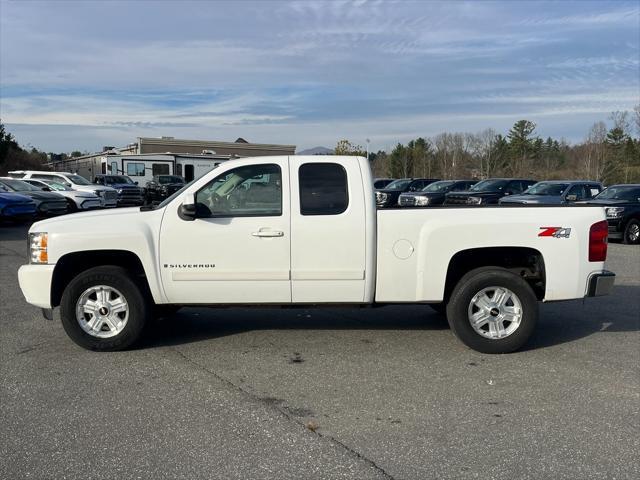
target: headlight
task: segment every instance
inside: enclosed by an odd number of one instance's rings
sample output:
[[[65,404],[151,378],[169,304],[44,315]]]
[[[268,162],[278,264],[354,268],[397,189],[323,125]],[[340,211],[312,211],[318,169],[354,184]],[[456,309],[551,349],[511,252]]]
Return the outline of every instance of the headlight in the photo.
[[[429,197],[417,196],[415,198],[415,205],[420,206],[424,206],[428,205],[430,200]]]
[[[104,195],[104,190],[98,190],[94,192],[97,194],[95,195],[102,196]]]
[[[375,192],[376,198],[376,203],[383,204],[384,202],[385,204],[388,199],[389,195],[383,192],[376,192],[378,191]]]
[[[48,233],[39,232],[37,233],[29,233],[28,238],[29,262],[32,264],[48,264]]]
[[[475,197],[471,196],[473,197],[468,197],[467,202],[467,204],[481,204],[482,202],[482,197]]]
[[[123,192],[123,189],[121,188],[122,189],[117,189],[117,193],[120,194],[124,193]]]
[[[605,209],[607,219],[608,218],[619,218],[624,210],[624,207],[606,207]]]

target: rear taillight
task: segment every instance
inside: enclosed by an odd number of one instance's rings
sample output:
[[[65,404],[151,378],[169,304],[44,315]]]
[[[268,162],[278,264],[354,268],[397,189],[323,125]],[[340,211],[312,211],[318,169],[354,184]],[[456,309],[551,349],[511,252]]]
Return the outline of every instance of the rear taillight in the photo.
[[[603,262],[606,260],[607,252],[608,224],[606,220],[595,223],[590,227],[589,238],[589,262]]]

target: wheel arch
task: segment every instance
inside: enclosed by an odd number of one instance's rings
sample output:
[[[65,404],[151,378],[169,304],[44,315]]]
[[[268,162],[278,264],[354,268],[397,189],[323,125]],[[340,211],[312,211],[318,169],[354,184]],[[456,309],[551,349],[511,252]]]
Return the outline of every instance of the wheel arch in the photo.
[[[53,274],[51,286],[51,307],[59,306],[63,292],[67,284],[75,277],[82,272],[94,267],[110,265],[119,266],[125,268],[140,285],[144,293],[153,296],[144,266],[139,256],[133,252],[125,250],[86,250],[88,251],[73,252],[62,256],[56,263]]]
[[[543,300],[545,296],[546,280],[544,258],[541,252],[534,248],[526,247],[502,246],[504,247],[484,247],[461,250],[452,256],[447,267],[447,271],[445,283],[444,298],[446,302],[459,280],[468,272],[474,269],[482,267],[502,267],[522,277],[532,288],[538,300]]]

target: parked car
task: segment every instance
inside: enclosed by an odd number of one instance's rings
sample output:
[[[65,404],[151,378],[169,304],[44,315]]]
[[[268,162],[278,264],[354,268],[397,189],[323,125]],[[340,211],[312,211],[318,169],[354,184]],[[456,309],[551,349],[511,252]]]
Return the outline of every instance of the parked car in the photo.
[[[79,175],[66,172],[40,171],[26,171],[21,170],[17,171],[10,171],[9,175],[14,178],[23,179],[32,179],[47,180],[62,184],[75,190],[94,193],[102,199],[103,203],[102,207],[109,208],[116,207],[118,195],[116,190],[112,188],[93,184],[83,177]]]
[[[438,179],[412,178],[402,178],[393,181],[383,188],[375,191],[376,205],[380,208],[393,206],[397,206],[399,197],[401,193],[418,191],[430,184],[440,180]]]
[[[7,188],[0,184],[0,220],[5,220],[19,222],[31,220],[35,218],[37,210],[35,202],[30,197],[9,191]]]
[[[375,178],[373,182],[373,185],[374,189],[382,189],[395,180],[391,178]]]
[[[612,239],[621,239],[624,243],[631,244],[640,244],[640,184],[619,184],[610,186],[593,199],[586,202],[591,205],[595,205],[604,206],[607,218],[609,229],[609,237]]]
[[[118,195],[117,206],[121,207],[132,206],[139,206],[144,204],[144,196],[145,190],[127,176],[125,175],[114,175],[100,174],[95,176],[93,183],[110,187],[116,189]]]
[[[175,175],[156,175],[145,185],[145,202],[149,203],[161,201],[165,199],[185,186],[185,180],[183,177]]]
[[[44,191],[52,191],[66,198],[69,212],[97,209],[102,208],[103,203],[102,199],[95,194],[90,192],[78,191],[72,189],[60,183],[45,180],[29,179],[24,179],[23,181],[32,185]]]
[[[404,207],[415,206],[421,207],[426,206],[443,205],[445,199],[446,193],[453,191],[466,191],[478,181],[473,180],[443,180],[432,183],[421,190],[416,192],[410,192],[402,193],[399,198],[398,204]]]
[[[363,157],[272,156],[231,160],[214,169],[159,205],[142,209],[117,209],[37,222],[29,229],[29,264],[19,267],[19,284],[27,302],[43,309],[49,319],[53,308],[59,306],[62,325],[71,339],[84,348],[104,351],[126,349],[139,340],[157,309],[202,305],[350,305],[355,308],[377,304],[434,304],[445,307],[451,331],[469,347],[485,353],[507,353],[522,347],[534,331],[538,315],[538,301],[566,300],[609,294],[616,275],[604,269],[607,251],[607,224],[603,208],[586,205],[575,207],[516,207],[497,210],[460,208],[438,209],[375,209],[369,162]],[[269,201],[256,202],[247,183],[259,183],[260,197]]]
[[[591,199],[600,193],[603,189],[602,184],[598,182],[584,181],[575,181],[543,181],[535,184],[519,195],[512,195],[503,197],[499,201],[500,204],[533,204],[558,205]]]
[[[497,204],[502,197],[519,194],[537,182],[532,180],[509,178],[494,178],[481,181],[477,183],[466,192],[451,192],[446,194],[444,205],[476,205]]]
[[[68,208],[66,199],[57,193],[44,191],[37,187],[23,181],[8,177],[0,177],[0,183],[6,190],[15,192],[31,198],[35,202],[36,206],[37,215],[42,217],[49,216],[62,215],[68,213]]]

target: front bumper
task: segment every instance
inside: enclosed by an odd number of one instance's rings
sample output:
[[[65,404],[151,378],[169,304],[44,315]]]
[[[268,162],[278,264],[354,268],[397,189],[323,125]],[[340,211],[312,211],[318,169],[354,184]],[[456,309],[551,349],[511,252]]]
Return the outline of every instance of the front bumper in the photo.
[[[99,199],[88,199],[80,202],[80,209],[85,210],[87,210],[98,209],[103,207],[103,202]]]
[[[591,274],[588,280],[586,297],[590,297],[603,296],[611,293],[615,279],[615,273],[606,270],[604,271]]]
[[[40,308],[47,309],[51,309],[51,288],[53,273],[56,265],[24,265],[19,268],[18,273],[19,286],[27,302]]]

